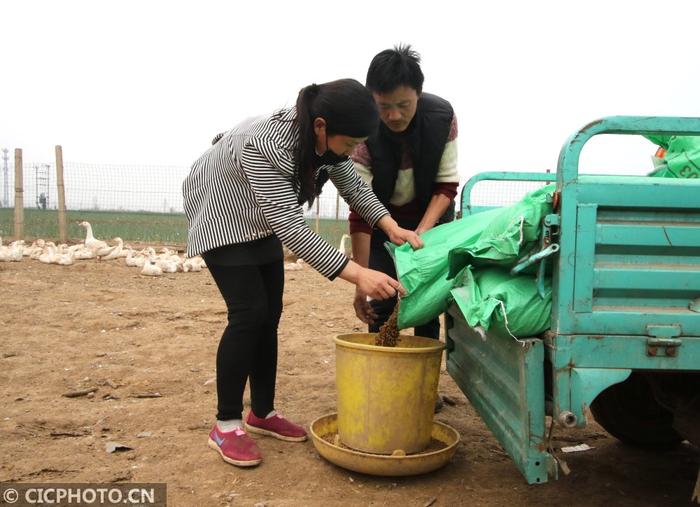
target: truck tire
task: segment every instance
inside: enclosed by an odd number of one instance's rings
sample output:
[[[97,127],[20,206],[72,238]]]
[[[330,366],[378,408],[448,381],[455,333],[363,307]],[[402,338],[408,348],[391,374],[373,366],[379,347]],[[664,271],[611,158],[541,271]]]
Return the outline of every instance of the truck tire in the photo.
[[[595,420],[610,434],[624,443],[639,447],[657,450],[670,449],[681,443],[683,439],[673,427],[673,413],[665,408],[656,401],[650,385],[643,375],[633,372],[626,381],[611,386],[599,394],[593,402],[590,408]]]

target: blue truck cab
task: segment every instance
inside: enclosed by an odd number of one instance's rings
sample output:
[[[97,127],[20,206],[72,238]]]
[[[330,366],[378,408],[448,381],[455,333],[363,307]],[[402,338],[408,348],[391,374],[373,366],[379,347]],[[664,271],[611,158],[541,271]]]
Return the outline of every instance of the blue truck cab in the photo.
[[[571,136],[561,149],[556,174],[532,173],[484,173],[476,176],[463,188],[461,214],[474,214],[488,208],[472,206],[470,192],[477,180],[557,181],[552,213],[543,219],[547,252],[538,262],[551,264],[553,288],[551,328],[542,335],[517,341],[512,337],[470,328],[456,303],[451,304],[447,313],[447,369],[529,483],[541,483],[558,476],[557,460],[548,440],[550,423],[568,428],[583,427],[589,414],[613,436],[629,444],[654,448],[671,447],[686,439],[699,444],[700,423],[700,179],[657,178],[644,176],[581,175],[578,168],[581,149],[591,137],[601,134],[640,135],[664,134],[700,135],[700,118],[646,117],[609,117],[590,123]]]

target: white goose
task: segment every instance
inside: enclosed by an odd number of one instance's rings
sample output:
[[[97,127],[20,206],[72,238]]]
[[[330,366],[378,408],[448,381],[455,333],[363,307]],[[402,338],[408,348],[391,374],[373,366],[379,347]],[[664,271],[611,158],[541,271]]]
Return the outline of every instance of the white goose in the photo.
[[[17,240],[10,243],[9,247],[20,247],[22,250],[25,246],[25,241],[23,240]],[[2,239],[0,237],[0,244],[2,243]]]
[[[198,256],[193,257],[185,259],[182,264],[182,268],[183,272],[198,272],[202,270],[203,259]]]
[[[149,247],[149,258],[144,263],[141,273],[142,275],[151,276],[161,276],[163,273],[162,269],[156,264],[155,259],[155,253],[152,248]]]
[[[177,256],[178,254],[176,250],[173,250],[166,247],[162,247],[160,251],[161,252],[160,257],[168,257]]]
[[[43,239],[39,238],[33,242],[30,246],[24,246],[23,255],[31,258],[36,259],[40,253],[42,253],[45,242]]]
[[[74,264],[75,256],[76,251],[69,249],[63,253],[59,253],[55,259],[55,263],[61,265],[69,266]]]
[[[129,244],[125,244],[123,247],[119,256],[120,257],[124,258],[127,257],[128,252],[133,250],[133,249]]]
[[[129,267],[138,267],[142,268],[146,261],[146,257],[143,252],[139,252],[138,254],[134,255],[133,249],[129,248],[126,252],[125,264]]]
[[[75,245],[77,248],[74,249],[74,260],[83,260],[95,258],[96,256],[95,252],[81,243],[82,244]]]
[[[284,270],[299,270],[303,269],[304,261],[298,258],[296,262],[285,263],[284,266]]]
[[[347,252],[346,241],[351,239],[350,235],[344,233],[341,237],[339,244],[338,249],[342,254],[347,255]]]
[[[163,247],[160,254],[155,257],[156,264],[161,268],[164,273],[174,273],[181,269],[182,260],[175,250],[171,250],[166,247]],[[155,254],[152,248],[149,249]]]
[[[160,257],[155,260],[157,265],[161,268],[162,272],[167,273],[174,273],[178,271],[178,262],[171,258],[166,258]]]
[[[98,260],[112,260],[121,257],[121,253],[123,249],[123,240],[119,237],[115,237],[114,239],[117,243],[117,245],[110,247],[106,253],[101,250],[98,254]]]
[[[98,255],[101,250],[109,248],[109,245],[104,241],[96,239],[93,234],[92,228],[90,223],[86,221],[83,221],[78,223],[78,224],[86,229],[86,238],[84,243],[86,247],[94,251]]]
[[[46,242],[45,246],[42,253],[38,256],[38,260],[43,263],[50,264],[56,262],[58,258],[58,254],[56,246],[53,242]]]
[[[21,243],[17,241],[12,243],[8,246],[2,246],[2,240],[0,236],[0,262],[18,262],[22,260],[23,254],[22,241]]]

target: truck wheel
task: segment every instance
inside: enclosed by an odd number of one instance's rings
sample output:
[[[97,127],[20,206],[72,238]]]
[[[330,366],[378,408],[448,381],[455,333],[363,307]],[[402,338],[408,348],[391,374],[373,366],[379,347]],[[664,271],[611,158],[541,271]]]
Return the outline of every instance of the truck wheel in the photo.
[[[650,449],[670,449],[678,445],[683,439],[673,428],[673,414],[657,402],[648,381],[643,376],[633,372],[627,380],[609,387],[598,395],[591,405],[591,411],[597,423],[613,436],[627,444]]]

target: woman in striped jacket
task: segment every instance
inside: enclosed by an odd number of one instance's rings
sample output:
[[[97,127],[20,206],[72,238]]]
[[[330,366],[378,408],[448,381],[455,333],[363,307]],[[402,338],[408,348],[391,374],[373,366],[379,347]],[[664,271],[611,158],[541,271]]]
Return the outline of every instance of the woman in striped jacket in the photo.
[[[398,282],[386,274],[359,266],[313,232],[304,221],[302,203],[312,204],[329,177],[342,196],[368,223],[385,231],[391,241],[397,244],[408,242],[416,248],[423,245],[415,232],[400,228],[355,171],[348,154],[377,128],[379,119],[375,103],[369,91],[356,80],[346,79],[302,88],[294,107],[277,111],[271,115],[246,120],[227,132],[216,137],[212,146],[194,164],[183,185],[185,211],[188,219],[188,256],[202,254],[227,305],[228,323],[217,350],[217,422],[209,436],[209,445],[220,453],[224,460],[237,466],[252,466],[262,462],[261,452],[245,431],[269,435],[289,442],[306,440],[306,430],[284,418],[274,410],[277,352],[277,327],[281,315],[284,278],[282,243],[328,279],[339,277],[353,283],[364,293],[376,299],[386,299],[403,290]],[[250,378],[251,408],[244,423],[242,419],[242,401],[245,384]]]

